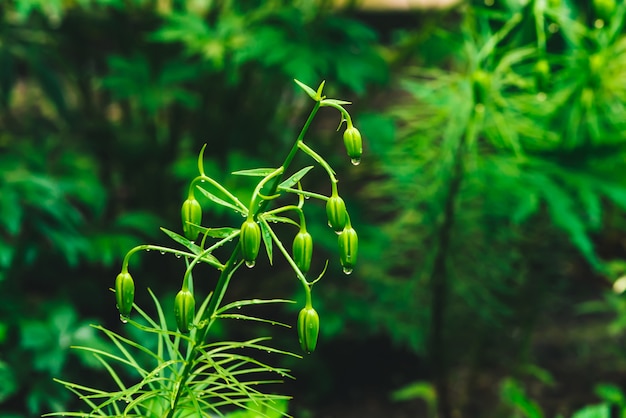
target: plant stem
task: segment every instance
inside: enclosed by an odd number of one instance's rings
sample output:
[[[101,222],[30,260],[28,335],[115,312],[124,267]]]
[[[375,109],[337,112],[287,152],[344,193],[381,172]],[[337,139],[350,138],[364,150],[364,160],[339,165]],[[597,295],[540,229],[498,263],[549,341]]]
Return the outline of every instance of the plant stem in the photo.
[[[451,418],[452,414],[449,396],[449,384],[447,350],[444,332],[446,325],[445,317],[449,291],[449,286],[447,264],[451,236],[453,231],[456,213],[456,203],[464,175],[464,160],[465,146],[473,141],[475,133],[477,112],[473,111],[463,138],[460,138],[455,151],[452,170],[452,176],[444,204],[444,218],[438,234],[438,246],[433,265],[431,287],[432,296],[429,352],[434,371],[434,381],[437,394],[437,409],[439,418]]]

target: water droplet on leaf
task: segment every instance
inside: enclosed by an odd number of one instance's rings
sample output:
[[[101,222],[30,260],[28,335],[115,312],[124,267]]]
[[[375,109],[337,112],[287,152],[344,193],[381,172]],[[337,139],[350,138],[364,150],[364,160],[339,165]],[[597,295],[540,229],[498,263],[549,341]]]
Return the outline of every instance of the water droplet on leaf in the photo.
[[[255,265],[255,261],[246,261],[245,263],[248,268],[253,268]]]
[[[343,269],[343,273],[347,275],[350,275],[353,271],[353,269],[344,267]]]

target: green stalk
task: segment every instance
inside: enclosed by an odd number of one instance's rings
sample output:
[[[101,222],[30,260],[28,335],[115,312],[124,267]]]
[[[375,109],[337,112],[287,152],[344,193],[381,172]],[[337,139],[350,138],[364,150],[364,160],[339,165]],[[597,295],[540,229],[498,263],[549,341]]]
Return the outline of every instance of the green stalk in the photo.
[[[196,331],[192,349],[186,359],[185,365],[180,378],[172,404],[172,408],[167,413],[166,418],[173,418],[176,407],[188,380],[198,354],[197,349],[206,339],[210,328],[214,320],[215,313],[220,305],[232,276],[237,269],[242,263],[241,250],[239,242],[222,270],[215,289],[204,314],[202,320],[206,320],[207,325],[203,328]],[[299,144],[303,139],[320,107],[320,102],[317,100],[291,149],[287,155],[282,165],[282,172],[275,177],[268,195],[270,196],[275,194],[283,178],[284,174],[292,162],[299,149]],[[263,200],[254,214],[254,216],[264,211],[269,203],[269,200]]]

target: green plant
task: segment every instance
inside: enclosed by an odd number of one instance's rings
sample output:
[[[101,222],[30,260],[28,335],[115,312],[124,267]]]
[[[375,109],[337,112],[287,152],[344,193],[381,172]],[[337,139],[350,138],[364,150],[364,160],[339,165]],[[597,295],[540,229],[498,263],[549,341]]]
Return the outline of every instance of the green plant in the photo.
[[[233,276],[240,266],[254,267],[262,240],[270,263],[276,246],[293,269],[305,292],[307,304],[298,319],[298,334],[303,350],[309,352],[315,350],[319,328],[319,317],[313,308],[311,292],[313,285],[321,279],[327,268],[311,281],[301,269],[302,255],[293,258],[275,232],[273,222],[297,227],[301,235],[305,230],[305,202],[309,197],[326,203],[328,197],[302,188],[302,180],[314,166],[307,166],[286,176],[298,151],[306,154],[325,170],[331,182],[333,196],[337,196],[337,179],[331,166],[303,140],[318,110],[323,107],[332,107],[341,113],[342,122],[351,118],[343,106],[349,102],[327,98],[322,95],[323,82],[316,91],[297,81],[298,85],[315,101],[314,107],[282,164],[277,168],[260,168],[237,171],[233,175],[259,178],[246,204],[220,183],[205,174],[203,164],[204,146],[198,158],[199,175],[190,182],[188,198],[183,205],[182,213],[184,235],[162,228],[165,233],[184,249],[153,245],[140,245],[130,250],[125,257],[115,285],[116,299],[122,322],[130,324],[156,340],[156,349],[100,326],[95,326],[110,339],[116,349],[110,350],[87,346],[77,347],[81,351],[90,353],[107,369],[117,389],[113,390],[59,381],[83,400],[90,412],[53,412],[46,416],[133,416],[176,417],[222,415],[228,407],[259,410],[260,416],[285,415],[278,402],[288,397],[261,391],[259,387],[276,382],[276,378],[290,377],[286,369],[272,366],[257,357],[261,351],[292,356],[296,355],[270,346],[265,337],[244,341],[212,341],[211,331],[216,321],[223,319],[249,320],[284,325],[275,321],[237,312],[241,308],[289,301],[278,299],[263,300],[255,299],[224,303],[224,297]],[[167,316],[158,297],[150,290],[156,312],[156,318],[132,303],[136,285],[128,271],[131,257],[141,251],[158,251],[185,258],[186,266],[181,289],[175,298],[174,311],[178,331],[169,329]],[[230,209],[242,215],[245,220],[241,227],[206,227],[196,223],[202,217],[187,206],[199,192],[213,203]],[[215,289],[204,297],[195,312],[194,268],[201,263],[209,264],[220,273]],[[348,221],[340,237],[348,235],[348,245],[340,245],[341,261],[345,268],[354,268],[357,242],[356,233]],[[297,203],[269,208],[284,196],[297,196]],[[125,383],[118,368],[128,368],[136,378],[133,383]],[[221,261],[217,253],[229,245],[234,246],[226,262]],[[131,312],[139,314],[139,320],[131,319]],[[296,213],[295,221],[284,213]]]
[[[437,58],[408,68],[399,86],[406,95],[401,103],[392,103],[383,119],[379,114],[361,117],[360,128],[380,139],[370,147],[382,162],[382,174],[363,191],[364,200],[380,202],[367,215],[385,221],[386,239],[376,240],[379,257],[363,257],[369,292],[359,290],[352,303],[356,306],[372,299],[380,302],[365,316],[355,309],[353,320],[361,322],[364,329],[385,329],[396,343],[410,346],[429,365],[426,373],[436,385],[438,416],[448,418],[456,408],[469,417],[475,409],[489,415],[476,392],[481,375],[508,370],[512,373],[535,360],[532,336],[539,325],[548,321],[571,291],[574,276],[587,285],[589,293],[578,297],[595,297],[594,284],[589,276],[610,276],[598,237],[617,223],[626,208],[626,185],[623,174],[626,111],[623,78],[626,67],[624,24],[625,5],[620,2],[606,20],[576,1],[475,2],[448,15],[456,24],[435,32],[420,48],[437,52]],[[466,377],[464,388],[452,391],[449,385],[460,375]]]

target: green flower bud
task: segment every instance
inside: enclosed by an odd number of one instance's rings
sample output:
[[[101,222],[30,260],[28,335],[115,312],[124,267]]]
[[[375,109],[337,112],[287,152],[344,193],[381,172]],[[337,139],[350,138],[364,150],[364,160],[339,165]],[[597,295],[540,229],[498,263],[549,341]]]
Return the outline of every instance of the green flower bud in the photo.
[[[202,219],[202,209],[198,201],[194,197],[189,197],[183,204],[181,210],[181,215],[183,227],[183,231],[186,238],[190,240],[194,240],[197,238],[199,231],[192,225],[189,223],[196,224],[200,224]]]
[[[309,272],[312,256],[313,244],[311,235],[305,230],[301,230],[294,238],[292,249],[293,249],[293,258],[296,265],[305,276]]]
[[[347,226],[339,235],[338,240],[340,255],[340,260],[344,273],[349,274],[351,273],[356,263],[358,250],[358,237],[356,231],[351,226]]]
[[[188,333],[195,317],[195,300],[193,295],[188,289],[183,289],[178,292],[175,298],[174,312],[177,325],[179,330],[184,333]]]
[[[344,132],[343,136],[344,144],[346,148],[347,153],[351,160],[354,165],[358,165],[360,163],[362,152],[362,138],[360,133],[358,129],[353,126],[349,126]]]
[[[134,299],[135,287],[134,282],[131,276],[128,272],[124,271],[117,275],[115,283],[115,292],[117,307],[122,317],[128,317],[132,309]]]
[[[311,307],[305,307],[299,313],[297,326],[299,343],[303,351],[309,354],[315,350],[319,332],[319,317],[316,311]]]
[[[241,248],[244,260],[248,267],[253,267],[260,248],[261,234],[259,225],[251,219],[247,219],[241,226],[240,239]]]
[[[326,207],[327,216],[329,225],[334,231],[338,233],[344,229],[347,222],[347,213],[345,203],[341,197],[334,193],[327,202]]]

